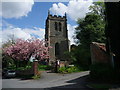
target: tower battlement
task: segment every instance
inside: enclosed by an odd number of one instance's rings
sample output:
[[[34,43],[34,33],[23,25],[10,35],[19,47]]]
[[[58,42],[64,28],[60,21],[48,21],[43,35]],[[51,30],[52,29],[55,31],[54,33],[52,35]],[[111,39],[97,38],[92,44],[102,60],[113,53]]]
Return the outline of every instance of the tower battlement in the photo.
[[[47,18],[52,19],[57,19],[62,20],[66,20],[66,16],[54,15],[51,14],[47,16],[49,17]]]
[[[64,16],[56,15],[54,15],[50,14],[50,11],[48,11],[48,15],[47,19],[53,19],[57,20],[55,19],[62,20],[67,20],[66,14],[66,12]]]

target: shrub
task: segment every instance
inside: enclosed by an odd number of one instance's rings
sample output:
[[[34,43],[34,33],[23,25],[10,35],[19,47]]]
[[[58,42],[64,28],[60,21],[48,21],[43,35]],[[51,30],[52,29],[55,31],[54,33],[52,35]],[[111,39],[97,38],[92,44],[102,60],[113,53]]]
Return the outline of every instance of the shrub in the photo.
[[[101,81],[108,81],[109,80],[110,82],[114,82],[112,81],[117,80],[118,74],[115,72],[114,67],[113,69],[110,65],[101,63],[97,63],[93,65],[91,65],[90,70],[90,77],[93,79]]]
[[[21,67],[16,68],[16,66],[11,66],[4,69],[16,70],[27,70],[32,68],[32,66],[28,65],[27,66]]]
[[[18,67],[17,70],[27,70],[32,68],[33,67],[28,65],[24,67]]]
[[[31,77],[34,79],[38,79],[42,76],[38,75],[36,75]]]
[[[63,73],[67,73],[66,68],[67,67],[60,67],[58,70],[58,72]]]
[[[81,71],[76,67],[74,66],[67,68],[67,72],[69,73]]]
[[[58,72],[63,73],[69,73],[82,71],[78,68],[79,67],[73,66],[69,67],[62,67],[58,69]]]
[[[38,69],[41,70],[51,70],[52,67],[48,65],[38,65]]]

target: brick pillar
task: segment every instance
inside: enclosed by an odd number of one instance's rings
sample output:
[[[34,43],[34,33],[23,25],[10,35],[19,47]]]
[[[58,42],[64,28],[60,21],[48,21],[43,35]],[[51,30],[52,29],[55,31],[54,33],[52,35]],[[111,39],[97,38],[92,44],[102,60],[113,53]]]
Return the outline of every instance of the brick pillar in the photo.
[[[37,75],[38,73],[38,60],[34,60],[33,63],[33,69],[34,75]]]

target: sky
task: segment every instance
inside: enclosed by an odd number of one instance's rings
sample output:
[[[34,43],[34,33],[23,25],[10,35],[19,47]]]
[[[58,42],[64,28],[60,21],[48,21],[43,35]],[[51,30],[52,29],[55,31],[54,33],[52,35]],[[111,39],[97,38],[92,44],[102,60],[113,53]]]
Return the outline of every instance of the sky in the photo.
[[[13,36],[16,38],[21,38],[26,40],[31,38],[34,37],[42,39],[44,39],[45,29],[45,22],[48,14],[48,10],[50,10],[50,13],[53,15],[59,15],[64,16],[64,15],[66,11],[67,17],[67,21],[68,37],[70,41],[70,44],[75,44],[73,37],[75,36],[75,28],[77,27],[77,23],[76,22],[78,18],[84,18],[87,12],[88,14],[89,10],[89,6],[92,5],[92,0],[73,0],[66,2],[36,2],[32,0],[21,0],[24,1],[28,1],[26,2],[4,2],[0,3],[2,7],[2,9],[0,9],[0,19],[2,23],[3,24],[0,24],[1,29],[2,33],[0,33],[0,42],[2,43],[6,42],[9,38]]]

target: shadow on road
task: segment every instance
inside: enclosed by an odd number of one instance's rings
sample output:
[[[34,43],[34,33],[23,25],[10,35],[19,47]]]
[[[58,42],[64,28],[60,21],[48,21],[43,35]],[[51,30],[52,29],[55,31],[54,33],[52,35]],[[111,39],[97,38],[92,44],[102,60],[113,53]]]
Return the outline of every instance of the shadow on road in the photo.
[[[88,83],[87,81],[89,80],[89,75],[85,75],[87,76],[84,76],[71,80],[65,82],[69,84],[67,85],[59,86],[48,88],[46,89],[49,90],[55,90],[68,89],[73,89],[86,90],[93,90],[91,89],[86,86]]]

